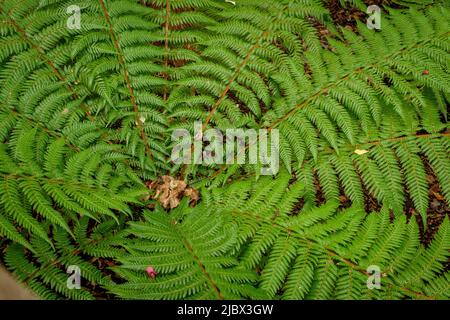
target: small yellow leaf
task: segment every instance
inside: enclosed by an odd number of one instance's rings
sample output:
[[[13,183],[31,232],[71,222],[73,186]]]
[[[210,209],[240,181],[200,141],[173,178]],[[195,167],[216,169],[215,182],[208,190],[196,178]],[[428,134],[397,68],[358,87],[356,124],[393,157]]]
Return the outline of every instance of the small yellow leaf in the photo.
[[[356,153],[358,155],[362,155],[368,153],[369,151],[367,150],[363,150],[357,149],[353,152]]]

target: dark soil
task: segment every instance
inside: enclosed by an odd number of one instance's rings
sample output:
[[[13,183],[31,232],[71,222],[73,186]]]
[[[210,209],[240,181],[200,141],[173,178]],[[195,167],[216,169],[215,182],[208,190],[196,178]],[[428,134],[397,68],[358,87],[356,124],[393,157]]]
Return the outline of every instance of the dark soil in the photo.
[[[427,181],[429,185],[429,207],[427,211],[427,227],[425,232],[421,230],[422,237],[422,241],[425,245],[429,244],[438,230],[440,225],[443,221],[446,215],[450,217],[450,206],[445,200],[443,196],[437,179],[429,163],[428,159],[423,157],[424,162],[427,176]]]

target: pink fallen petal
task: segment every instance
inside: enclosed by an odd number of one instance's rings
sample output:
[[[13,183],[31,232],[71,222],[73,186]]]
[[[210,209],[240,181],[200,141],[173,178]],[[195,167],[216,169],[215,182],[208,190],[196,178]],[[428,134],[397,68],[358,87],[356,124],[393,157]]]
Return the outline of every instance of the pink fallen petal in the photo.
[[[152,266],[148,266],[146,270],[147,273],[149,277],[151,277],[153,279],[156,277],[157,273]]]

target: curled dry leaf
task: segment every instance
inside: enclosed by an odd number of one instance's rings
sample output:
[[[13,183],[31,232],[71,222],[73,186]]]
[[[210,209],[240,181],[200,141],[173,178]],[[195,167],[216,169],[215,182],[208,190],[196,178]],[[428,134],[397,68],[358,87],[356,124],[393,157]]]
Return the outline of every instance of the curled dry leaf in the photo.
[[[150,190],[154,190],[154,194],[150,195],[142,200],[148,200],[151,198],[159,201],[160,204],[166,209],[172,209],[178,207],[183,196],[186,196],[190,198],[190,205],[194,207],[199,199],[199,193],[196,189],[191,187],[187,187],[187,183],[182,180],[178,180],[170,176],[166,175],[155,181],[147,181],[146,185]]]
[[[184,193],[185,195],[186,196],[190,198],[190,204],[193,208],[196,205],[200,197],[200,194],[198,190],[194,188],[189,188],[191,187],[187,188],[186,188]]]

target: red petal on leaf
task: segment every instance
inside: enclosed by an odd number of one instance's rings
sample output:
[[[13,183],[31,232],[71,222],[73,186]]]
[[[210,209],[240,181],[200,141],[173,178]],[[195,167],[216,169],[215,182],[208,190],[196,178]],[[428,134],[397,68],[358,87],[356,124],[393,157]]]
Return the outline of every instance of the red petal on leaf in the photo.
[[[148,266],[146,270],[147,273],[150,278],[154,279],[156,277],[157,273],[152,266]]]

